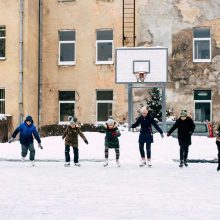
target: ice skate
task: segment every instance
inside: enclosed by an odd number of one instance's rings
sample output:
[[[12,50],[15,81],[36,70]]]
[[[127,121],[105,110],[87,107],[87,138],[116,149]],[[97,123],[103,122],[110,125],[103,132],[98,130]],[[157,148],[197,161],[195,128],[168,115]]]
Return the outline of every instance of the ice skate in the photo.
[[[103,166],[106,167],[108,166],[108,160],[105,160]]]
[[[121,166],[119,160],[116,160],[116,164],[118,168],[119,167]]]
[[[35,161],[31,161],[31,166],[34,167],[35,167]]]
[[[150,159],[148,159],[147,162],[148,167],[152,167],[152,164]]]
[[[79,163],[75,163],[75,166],[80,167],[82,165]]]
[[[25,162],[25,157],[22,157],[21,160],[21,162]]]
[[[183,165],[183,160],[180,160],[179,168],[180,166],[182,169]]]
[[[146,160],[144,160],[142,159],[140,164],[139,167],[142,167],[146,165]]]
[[[184,164],[187,168],[188,167],[188,163],[187,160],[184,160]]]
[[[63,165],[66,167],[70,167],[70,163],[68,162],[67,162]]]

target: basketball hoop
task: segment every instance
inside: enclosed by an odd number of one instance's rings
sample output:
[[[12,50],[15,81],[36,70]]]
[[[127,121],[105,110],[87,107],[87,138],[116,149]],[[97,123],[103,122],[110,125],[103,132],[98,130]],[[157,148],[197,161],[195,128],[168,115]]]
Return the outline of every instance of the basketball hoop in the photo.
[[[148,73],[146,72],[135,72],[134,74],[137,80],[137,82],[139,82],[143,83]]]

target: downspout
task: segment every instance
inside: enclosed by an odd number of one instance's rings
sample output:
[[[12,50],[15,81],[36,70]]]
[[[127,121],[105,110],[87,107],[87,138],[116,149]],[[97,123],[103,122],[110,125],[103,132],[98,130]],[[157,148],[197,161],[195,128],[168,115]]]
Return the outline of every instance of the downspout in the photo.
[[[43,7],[43,0],[39,0],[39,11],[38,28],[38,129],[39,129],[41,124],[42,106],[42,21],[43,15],[42,17]]]
[[[19,122],[21,123],[23,120],[23,26],[24,18],[23,20],[24,8],[24,0],[20,0],[20,13],[19,11],[20,19],[19,42]]]

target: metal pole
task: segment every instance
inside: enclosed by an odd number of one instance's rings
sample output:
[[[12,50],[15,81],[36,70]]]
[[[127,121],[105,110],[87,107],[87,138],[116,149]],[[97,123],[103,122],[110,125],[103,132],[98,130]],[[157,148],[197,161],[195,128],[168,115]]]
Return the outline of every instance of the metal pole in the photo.
[[[39,20],[38,39],[38,129],[39,129],[41,124],[42,108],[42,27],[43,9],[43,0],[39,0]]]
[[[166,89],[165,84],[162,88],[162,126],[163,130],[162,128],[163,132],[167,133],[165,132],[167,132],[166,129],[166,95],[165,91],[166,93]]]
[[[24,1],[22,0],[20,0],[20,28],[19,33],[20,31],[19,40],[19,122],[21,123],[23,120],[23,23],[24,15],[23,17],[24,11]]]
[[[128,130],[131,131],[131,127],[130,129],[129,127],[132,123],[133,119],[132,121],[133,110],[132,101],[133,101],[132,94],[132,84],[128,84],[128,126]]]

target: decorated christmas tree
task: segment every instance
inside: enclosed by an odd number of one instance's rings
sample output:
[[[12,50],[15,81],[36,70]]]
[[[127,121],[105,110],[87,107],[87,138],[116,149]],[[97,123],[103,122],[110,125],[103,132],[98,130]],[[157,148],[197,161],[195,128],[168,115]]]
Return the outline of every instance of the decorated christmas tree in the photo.
[[[147,101],[147,104],[149,107],[150,112],[153,118],[157,119],[158,121],[162,121],[162,98],[161,93],[159,88],[152,88],[150,92],[149,93],[150,96]]]

